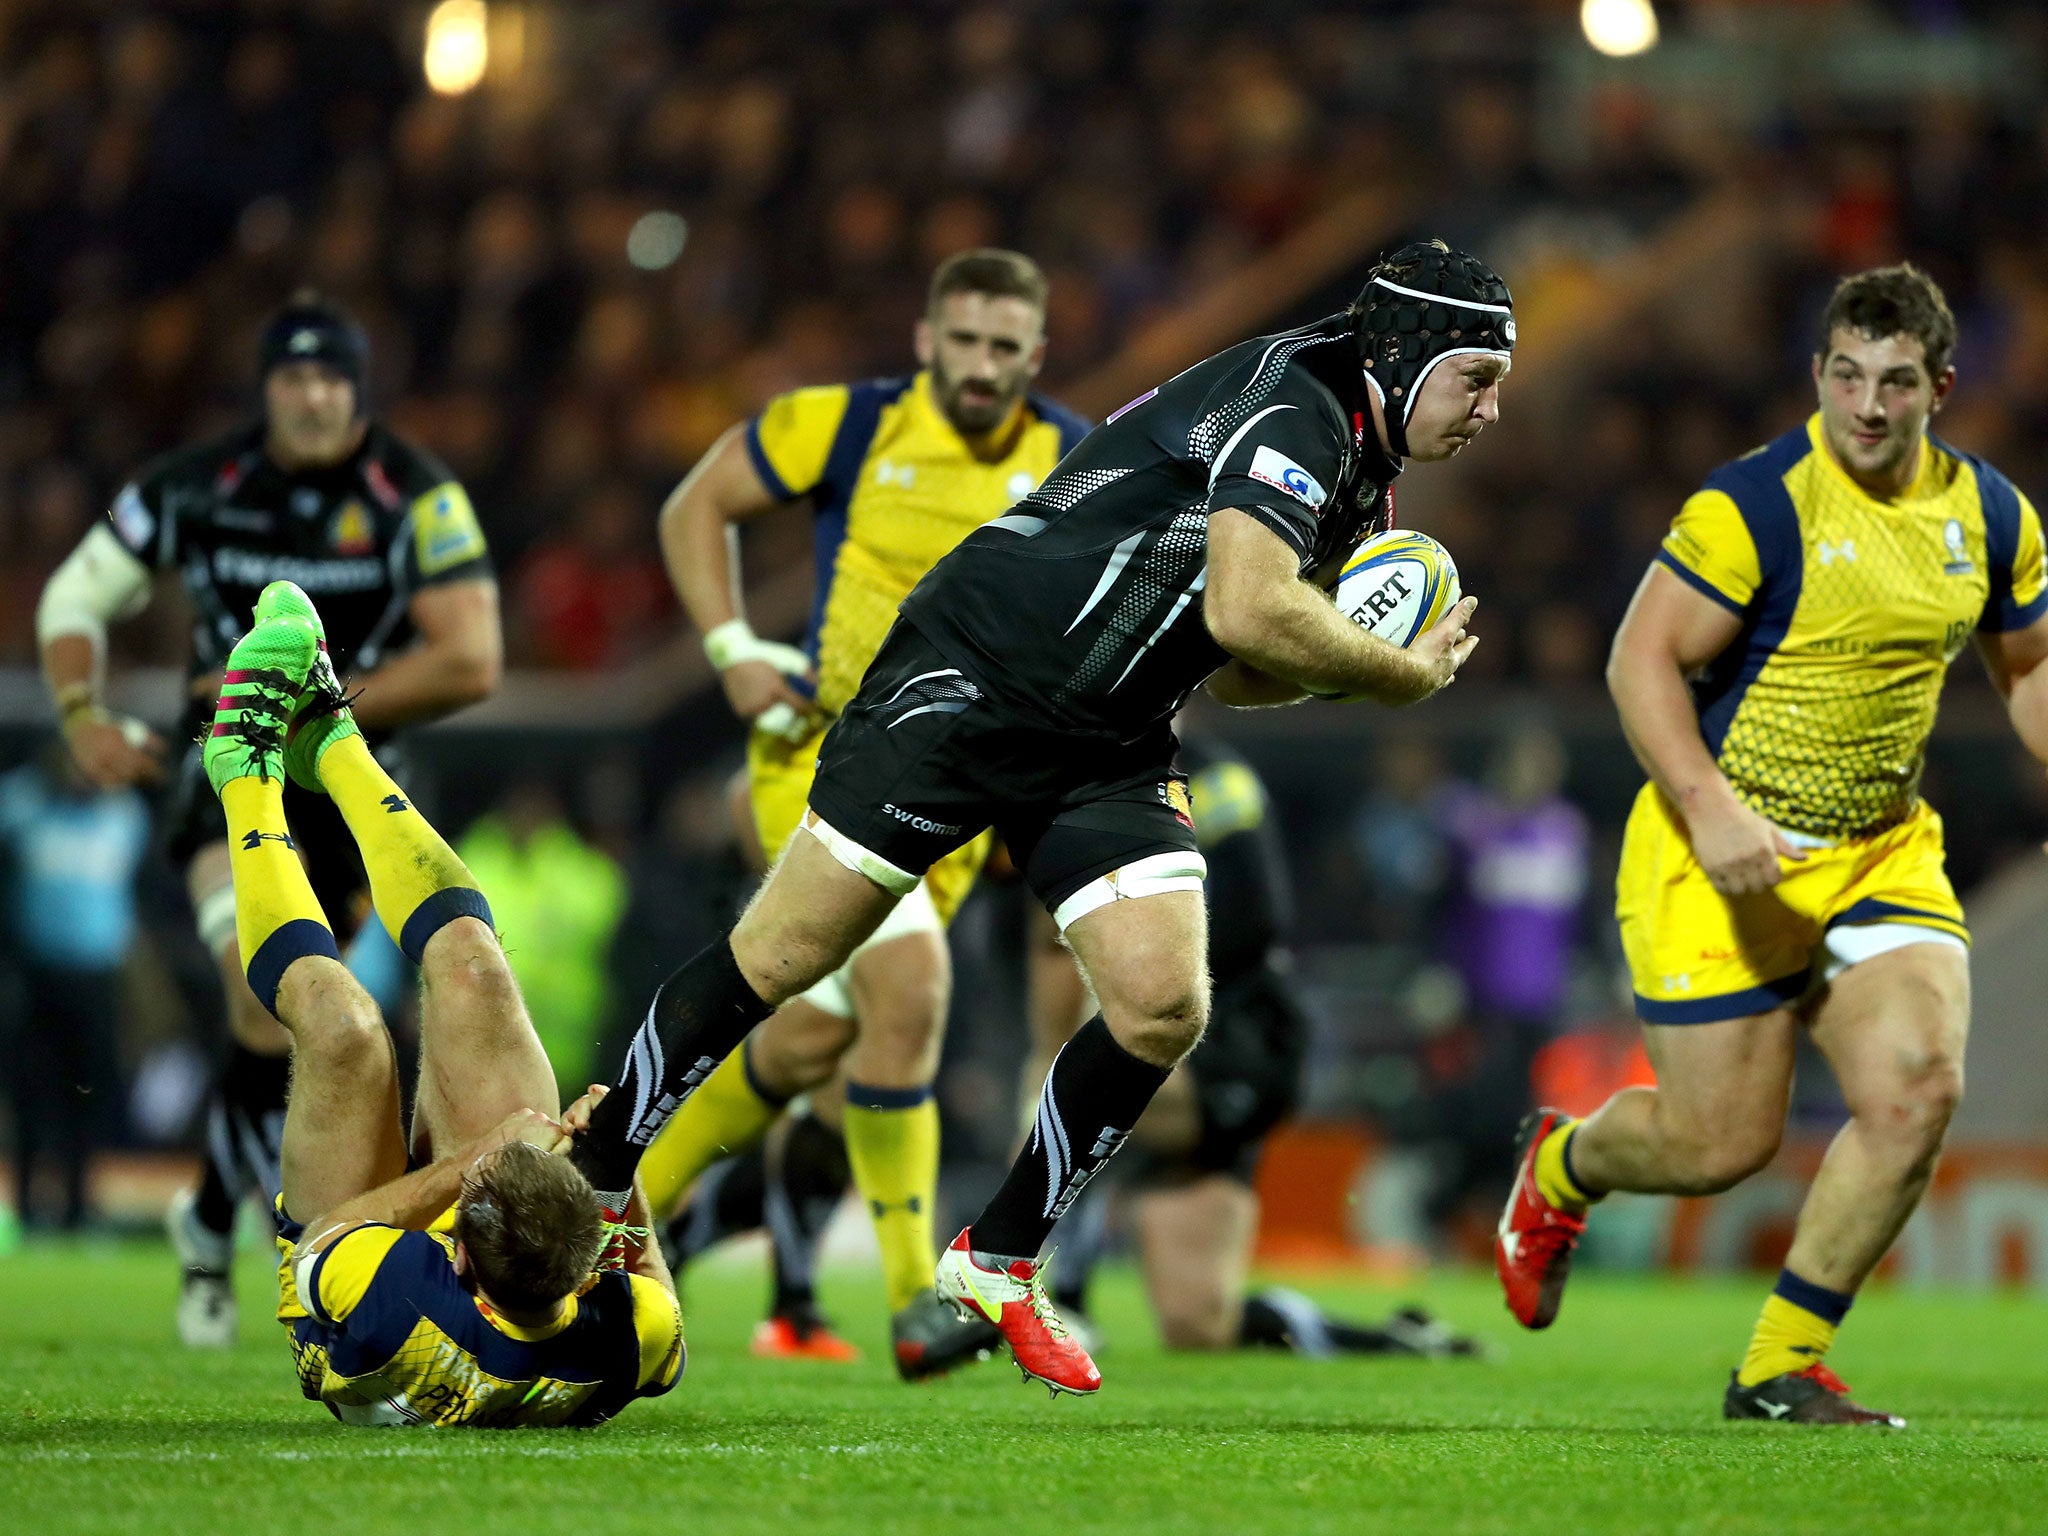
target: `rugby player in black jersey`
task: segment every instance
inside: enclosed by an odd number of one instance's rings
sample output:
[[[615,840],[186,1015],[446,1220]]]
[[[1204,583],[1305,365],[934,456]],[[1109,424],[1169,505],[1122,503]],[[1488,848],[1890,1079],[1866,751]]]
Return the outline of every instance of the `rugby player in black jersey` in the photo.
[[[186,1274],[177,1325],[188,1345],[228,1345],[237,1329],[229,1272],[236,1207],[244,1194],[276,1197],[289,1039],[248,988],[237,951],[226,826],[192,743],[210,714],[227,651],[248,628],[257,596],[269,581],[291,579],[321,603],[336,666],[361,695],[356,715],[373,742],[481,699],[494,689],[502,662],[497,593],[485,541],[466,494],[445,466],[365,414],[366,338],[353,319],[310,294],[296,298],[267,323],[260,342],[262,405],[258,417],[230,434],[177,451],[147,467],[116,494],[109,521],[94,528],[48,582],[36,620],[43,667],[72,753],[88,779],[107,788],[172,778],[166,806],[168,853],[185,871],[201,937],[218,960],[233,1039],[210,1112],[205,1180],[173,1206],[171,1228]],[[105,625],[141,611],[151,599],[154,571],[177,570],[194,610],[188,711],[178,730],[179,753],[167,765],[165,743],[138,722],[112,715],[101,701]],[[296,838],[332,927],[346,938],[367,911],[361,859],[328,801],[294,792],[288,805]]]
[[[1058,1391],[1094,1392],[1101,1375],[1044,1296],[1036,1256],[1058,1218],[1117,1147],[1203,1028],[1208,1007],[1202,872],[1170,720],[1196,686],[1241,707],[1357,693],[1397,706],[1445,687],[1473,647],[1470,598],[1403,651],[1343,617],[1324,591],[1346,553],[1387,520],[1390,488],[1404,460],[1446,461],[1494,420],[1514,338],[1509,291],[1483,263],[1435,242],[1407,246],[1379,265],[1352,306],[1306,327],[1229,348],[1131,402],[1083,440],[1036,491],[957,545],[913,591],[856,696],[826,737],[804,827],[736,926],[662,984],[617,1088],[595,1111],[574,1152],[610,1212],[623,1212],[640,1152],[682,1099],[774,1008],[837,967],[936,859],[992,824],[1086,970],[1101,1009],[1062,1050],[1046,1080],[1033,1133],[994,1199],[940,1258],[938,1292],[996,1324],[1025,1373]]]

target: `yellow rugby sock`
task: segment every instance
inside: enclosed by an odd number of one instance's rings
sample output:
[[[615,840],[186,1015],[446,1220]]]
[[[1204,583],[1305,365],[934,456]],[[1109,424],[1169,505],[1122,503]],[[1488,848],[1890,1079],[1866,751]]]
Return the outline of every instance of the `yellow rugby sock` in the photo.
[[[1804,1370],[1824,1358],[1854,1297],[1813,1284],[1785,1269],[1763,1306],[1747,1352],[1738,1372],[1738,1384],[1751,1387],[1777,1376]]]
[[[644,1152],[637,1169],[648,1195],[649,1209],[658,1217],[666,1217],[691,1185],[712,1164],[757,1145],[782,1109],[785,1102],[765,1093],[752,1074],[747,1047],[743,1041],[680,1106]]]
[[[1538,1146],[1534,1162],[1534,1172],[1538,1192],[1550,1203],[1573,1211],[1582,1210],[1598,1197],[1586,1193],[1572,1177],[1568,1155],[1569,1140],[1583,1122],[1574,1118],[1559,1122]]]
[[[378,915],[408,958],[419,964],[429,938],[448,922],[469,915],[493,926],[489,907],[468,868],[375,759],[360,734],[333,743],[319,756],[319,779],[342,814],[361,851]]]
[[[853,1179],[871,1215],[878,1241],[890,1311],[902,1309],[931,1287],[937,1255],[934,1227],[939,1151],[939,1116],[930,1085],[911,1089],[876,1088],[848,1082],[843,1132]]]
[[[228,781],[220,795],[228,825],[239,951],[253,992],[274,1016],[283,974],[295,960],[313,954],[339,960],[337,945],[296,851],[284,815],[281,781],[252,775]]]

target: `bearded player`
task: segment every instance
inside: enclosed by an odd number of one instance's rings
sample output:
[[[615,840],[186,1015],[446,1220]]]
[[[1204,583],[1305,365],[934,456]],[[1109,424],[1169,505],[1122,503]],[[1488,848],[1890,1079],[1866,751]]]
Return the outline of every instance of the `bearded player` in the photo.
[[[905,597],[943,554],[1040,484],[1087,427],[1028,388],[1044,359],[1046,283],[1035,263],[1015,252],[982,249],[956,255],[937,268],[914,340],[920,370],[915,376],[793,391],[723,438],[672,495],[662,514],[662,543],[672,577],[738,716],[749,723],[749,795],[759,843],[770,862],[784,851],[804,812],[825,731],[849,703]],[[987,1348],[993,1337],[939,1304],[931,1286],[940,1122],[932,1093],[951,979],[943,929],[984,863],[989,839],[977,836],[942,857],[841,967],[797,996],[707,1082],[649,1151],[643,1170],[656,1211],[665,1217],[695,1178],[728,1154],[754,1145],[790,1099],[844,1072],[846,1154],[879,1239],[897,1366],[907,1379],[943,1370]],[[743,523],[802,500],[815,517],[817,557],[812,625],[803,650],[756,638],[745,619],[733,541]],[[795,1311],[770,1319],[763,1352],[807,1353],[823,1344],[815,1316]]]
[[[1857,1406],[1824,1358],[1857,1293],[1924,1194],[1960,1093],[1968,1012],[1967,929],[1943,866],[1942,822],[1917,791],[1946,668],[1973,633],[2023,744],[2048,761],[2048,597],[2036,509],[1997,471],[1927,432],[1954,383],[1955,321],[1937,285],[1907,264],[1846,278],[1828,304],[1812,370],[1820,408],[1805,424],[1715,473],[1683,507],[1617,634],[1607,675],[1628,737],[1648,776],[1625,831],[1616,907],[1657,1086],[1624,1090],[1581,1122],[1541,1109],[1525,1122],[1517,1183],[1501,1222],[1495,1257],[1512,1312],[1529,1328],[1553,1321],[1587,1206],[1614,1189],[1704,1196],[1730,1188],[1771,1161],[1783,1133],[1798,1033],[1803,1027],[1834,1071],[1850,1112],[1810,1186],[1787,1261],[1723,1398],[1726,1417],[1899,1426],[1903,1419]]]
[[[559,1126],[555,1080],[492,928],[489,905],[466,868],[370,754],[326,658],[321,620],[298,587],[276,582],[256,602],[254,627],[231,652],[202,764],[229,826],[239,942],[252,992],[292,1035],[292,1082],[281,1151],[279,1318],[288,1328],[302,1390],[348,1425],[591,1425],[674,1385],[684,1362],[680,1312],[658,1247],[623,1243],[624,1269],[593,1273],[612,1239],[589,1184],[566,1158],[547,1155],[588,1113],[587,1099]],[[421,1063],[410,1152],[400,1120],[396,1055],[376,1006],[346,969],[298,855],[283,803],[286,778],[306,792],[330,797],[361,849],[379,916],[422,975]],[[630,1212],[645,1235],[644,1196]]]
[[[937,862],[993,825],[1083,965],[1101,1008],[1054,1061],[1027,1145],[988,1207],[942,1254],[939,1295],[995,1324],[1025,1373],[1059,1390],[1094,1392],[1101,1376],[1044,1295],[1037,1255],[1060,1215],[1122,1142],[1175,1064],[1200,1036],[1208,1007],[1202,872],[1170,721],[1198,685],[1230,705],[1279,704],[1319,692],[1410,704],[1443,688],[1472,649],[1469,598],[1404,651],[1353,624],[1318,585],[1386,514],[1402,459],[1448,460],[1493,421],[1514,335],[1507,287],[1479,261],[1432,242],[1406,247],[1378,266],[1353,306],[1298,330],[1233,346],[1131,402],[1088,436],[1032,495],[970,535],[913,590],[857,693],[825,738],[802,827],[738,925],[672,976],[656,994],[621,1086],[596,1107],[574,1153],[609,1210],[621,1211],[641,1149],[680,1102],[776,1007],[837,970]]]

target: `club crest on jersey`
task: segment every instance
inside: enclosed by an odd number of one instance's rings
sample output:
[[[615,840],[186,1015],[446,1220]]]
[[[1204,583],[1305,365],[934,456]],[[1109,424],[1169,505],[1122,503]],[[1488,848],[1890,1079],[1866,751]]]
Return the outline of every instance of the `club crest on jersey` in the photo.
[[[1320,508],[1327,499],[1327,492],[1314,477],[1288,457],[1263,444],[1255,452],[1248,473],[1251,478],[1273,486],[1313,509]]]
[[[375,532],[367,511],[360,499],[351,498],[341,508],[330,523],[329,540],[334,552],[344,555],[362,555],[370,553],[375,547]]]
[[[1192,802],[1187,783],[1174,779],[1163,782],[1159,787],[1160,800],[1169,808],[1180,823],[1191,830],[1194,826]]]
[[[1950,575],[1966,575],[1974,569],[1973,563],[1968,556],[1965,533],[1962,523],[1958,519],[1950,518],[1945,525],[1943,535],[1949,556],[1944,566],[1944,573]]]

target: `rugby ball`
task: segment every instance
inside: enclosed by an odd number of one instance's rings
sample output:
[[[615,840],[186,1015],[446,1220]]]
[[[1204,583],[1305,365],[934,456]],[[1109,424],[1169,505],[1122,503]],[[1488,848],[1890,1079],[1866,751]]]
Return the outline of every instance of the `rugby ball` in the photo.
[[[1430,536],[1412,531],[1389,531],[1365,540],[1353,552],[1342,569],[1333,597],[1337,608],[1360,627],[1395,646],[1405,648],[1435,624],[1459,601],[1461,592],[1457,569],[1448,551]]]

